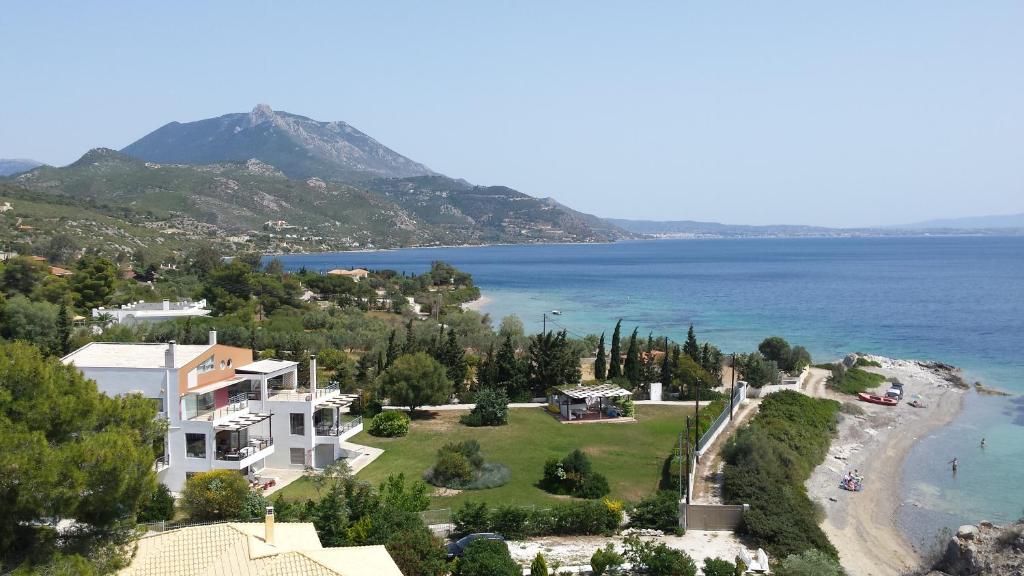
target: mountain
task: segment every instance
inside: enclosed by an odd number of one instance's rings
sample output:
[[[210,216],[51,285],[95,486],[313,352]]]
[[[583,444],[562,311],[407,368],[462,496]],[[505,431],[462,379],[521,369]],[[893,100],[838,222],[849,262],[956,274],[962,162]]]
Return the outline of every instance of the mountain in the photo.
[[[42,165],[43,163],[34,160],[26,159],[0,159],[0,177],[18,174]]]
[[[1024,229],[1024,213],[1014,214],[938,219],[898,226],[898,228],[914,230],[934,229],[977,230],[1008,229]]]
[[[754,237],[777,236],[797,237],[802,236],[833,236],[850,234],[853,230],[801,225],[735,225],[712,222],[690,221],[662,221],[617,219],[607,218],[606,221],[615,226],[636,234],[665,237]]]
[[[227,162],[242,162],[255,158],[274,166],[291,178],[302,179],[313,177],[353,183],[370,178],[423,176],[434,174],[430,169],[399,154],[345,122],[321,122],[299,115],[272,110],[268,105],[259,104],[250,113],[233,113],[214,118],[185,123],[171,122],[122,149],[123,153],[139,159],[165,164],[187,164],[202,165]]]

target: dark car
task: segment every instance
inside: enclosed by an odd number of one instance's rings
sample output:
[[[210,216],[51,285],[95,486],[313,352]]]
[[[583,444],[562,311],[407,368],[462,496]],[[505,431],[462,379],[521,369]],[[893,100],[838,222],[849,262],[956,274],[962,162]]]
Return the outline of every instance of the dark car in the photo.
[[[500,534],[492,533],[474,533],[447,544],[447,558],[451,560],[462,555],[468,547],[473,541],[482,539],[499,541],[504,542],[505,540]]]

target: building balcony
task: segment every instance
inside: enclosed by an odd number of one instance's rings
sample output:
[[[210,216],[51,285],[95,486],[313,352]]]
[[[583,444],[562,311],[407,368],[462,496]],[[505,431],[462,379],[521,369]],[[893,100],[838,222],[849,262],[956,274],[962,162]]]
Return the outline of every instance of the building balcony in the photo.
[[[169,455],[165,454],[156,457],[155,459],[153,468],[156,473],[159,473],[169,468],[170,462]]]
[[[340,394],[340,390],[337,384],[325,387],[316,389],[315,393],[307,388],[299,388],[291,389],[287,388],[273,389],[268,389],[268,400],[273,401],[298,402],[317,402],[321,400],[331,398]]]
[[[273,437],[250,437],[246,446],[242,446],[237,450],[218,450],[215,455],[214,468],[221,469],[242,469],[273,454],[274,450]]]
[[[353,436],[362,430],[363,421],[361,415],[356,417],[335,422],[323,423],[317,424],[314,428],[317,443],[323,444],[328,443],[334,443],[344,440]]]

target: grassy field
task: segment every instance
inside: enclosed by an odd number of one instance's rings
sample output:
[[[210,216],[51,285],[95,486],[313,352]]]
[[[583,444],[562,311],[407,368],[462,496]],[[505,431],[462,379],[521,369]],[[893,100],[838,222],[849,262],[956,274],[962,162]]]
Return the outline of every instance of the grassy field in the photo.
[[[407,437],[394,439],[378,438],[362,433],[353,438],[352,442],[386,449],[381,457],[358,474],[358,478],[377,484],[392,473],[403,472],[409,477],[419,479],[425,470],[433,464],[437,449],[445,443],[473,438],[481,443],[481,452],[488,461],[501,462],[512,470],[510,483],[497,488],[464,492],[455,496],[433,497],[433,508],[455,508],[466,500],[485,500],[494,505],[505,503],[549,505],[565,497],[553,496],[534,486],[542,475],[544,461],[550,457],[562,457],[578,447],[590,456],[596,470],[606,475],[612,490],[611,497],[634,501],[657,490],[664,461],[677,441],[678,434],[685,426],[685,417],[693,413],[692,407],[643,405],[636,407],[638,421],[630,423],[561,424],[539,408],[510,410],[510,425],[493,428],[469,428],[458,423],[459,411],[434,412],[429,419],[414,420]],[[300,479],[281,491],[285,498],[295,499],[315,498],[315,492],[305,479]]]

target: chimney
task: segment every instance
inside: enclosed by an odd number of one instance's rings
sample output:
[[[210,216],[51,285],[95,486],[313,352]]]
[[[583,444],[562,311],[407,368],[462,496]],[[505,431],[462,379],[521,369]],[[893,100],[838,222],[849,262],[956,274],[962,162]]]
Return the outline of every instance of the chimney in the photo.
[[[310,373],[309,378],[309,385],[312,396],[314,399],[316,397],[317,385],[317,359],[315,354],[310,355],[309,364]]]
[[[265,525],[265,543],[273,545],[274,543],[274,510],[273,506],[266,506]]]
[[[167,298],[162,301],[162,308],[165,312],[166,311],[170,310],[170,302]]]
[[[167,368],[175,368],[175,363],[176,343],[173,339],[167,343],[167,349],[165,352],[165,364]]]
[[[217,344],[217,334],[216,330],[210,330],[209,333],[209,346],[213,346]]]

